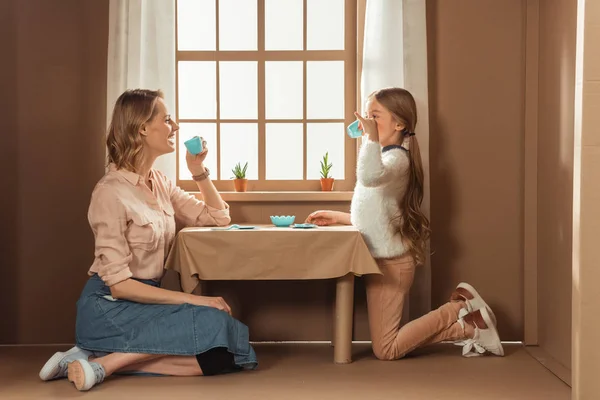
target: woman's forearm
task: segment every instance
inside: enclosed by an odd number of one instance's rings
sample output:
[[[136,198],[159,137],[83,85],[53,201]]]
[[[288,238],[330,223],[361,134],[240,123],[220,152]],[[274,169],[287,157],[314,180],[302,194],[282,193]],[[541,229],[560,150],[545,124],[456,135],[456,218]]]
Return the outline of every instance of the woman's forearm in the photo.
[[[193,295],[181,292],[173,291],[145,284],[133,279],[127,279],[110,287],[112,297],[118,299],[127,300],[139,303],[150,304],[173,304],[175,305],[188,303],[193,304]]]
[[[220,194],[210,179],[208,178],[199,181],[195,181],[202,195],[204,201],[207,205],[219,210],[226,209],[225,203],[224,203]]]

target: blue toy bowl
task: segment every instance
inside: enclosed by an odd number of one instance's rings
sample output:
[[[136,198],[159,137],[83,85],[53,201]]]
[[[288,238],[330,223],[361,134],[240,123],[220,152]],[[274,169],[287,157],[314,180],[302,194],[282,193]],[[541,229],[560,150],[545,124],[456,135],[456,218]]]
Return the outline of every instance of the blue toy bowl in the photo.
[[[292,224],[293,224],[295,220],[295,216],[270,216],[270,218],[273,224],[278,227],[288,227]]]

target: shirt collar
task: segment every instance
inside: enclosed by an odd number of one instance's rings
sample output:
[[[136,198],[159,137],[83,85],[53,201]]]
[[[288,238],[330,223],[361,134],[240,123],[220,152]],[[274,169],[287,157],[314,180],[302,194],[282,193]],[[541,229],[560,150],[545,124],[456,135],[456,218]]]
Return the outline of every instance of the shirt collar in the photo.
[[[395,149],[399,149],[407,151],[405,150],[407,149],[402,146],[398,145],[387,145],[382,148],[382,153],[384,153],[390,150]]]
[[[115,164],[111,163],[109,167],[109,170],[117,173],[122,176],[133,185],[137,185],[140,181],[143,181],[143,177],[140,175],[131,171],[130,171],[123,169],[117,169]],[[152,172],[150,175],[152,176]]]

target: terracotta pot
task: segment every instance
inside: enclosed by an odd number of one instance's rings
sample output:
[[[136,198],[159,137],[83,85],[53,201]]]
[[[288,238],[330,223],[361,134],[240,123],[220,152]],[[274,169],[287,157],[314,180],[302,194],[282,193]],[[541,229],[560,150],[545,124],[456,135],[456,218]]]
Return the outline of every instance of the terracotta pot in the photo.
[[[247,179],[234,179],[234,187],[236,192],[246,192],[247,188]]]
[[[320,178],[321,186],[322,191],[332,191],[333,189],[334,182],[334,178]]]

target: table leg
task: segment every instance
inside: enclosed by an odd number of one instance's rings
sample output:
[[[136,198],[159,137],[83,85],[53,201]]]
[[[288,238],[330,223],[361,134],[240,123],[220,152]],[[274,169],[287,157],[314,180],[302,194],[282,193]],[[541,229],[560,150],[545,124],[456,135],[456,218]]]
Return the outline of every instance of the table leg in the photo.
[[[197,285],[191,293],[198,296],[207,295],[206,285],[205,281],[201,280],[200,280]]]
[[[336,295],[333,299],[332,304],[332,308],[331,313],[332,311],[332,331],[331,346],[335,346],[336,331],[337,323],[337,318]],[[337,287],[337,282],[336,285]]]
[[[336,317],[335,321],[334,356],[334,362],[337,364],[346,364],[352,362],[351,352],[352,340],[353,313],[354,277],[354,273],[350,273],[345,276],[337,279],[336,288]]]

